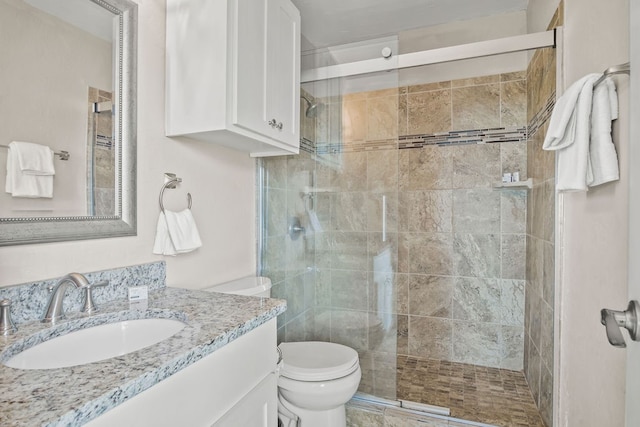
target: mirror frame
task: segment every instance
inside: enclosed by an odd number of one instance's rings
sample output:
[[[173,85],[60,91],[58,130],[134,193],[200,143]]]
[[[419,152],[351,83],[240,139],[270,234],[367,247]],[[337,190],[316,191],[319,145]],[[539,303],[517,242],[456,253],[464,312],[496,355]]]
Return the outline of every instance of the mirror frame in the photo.
[[[137,40],[137,4],[129,0],[86,0],[97,4],[114,13],[119,19],[119,30],[118,39],[113,42],[118,43],[117,56],[118,63],[117,74],[114,78],[114,92],[118,93],[115,118],[116,127],[114,132],[119,142],[117,161],[119,166],[116,183],[120,190],[116,203],[115,216],[36,217],[32,218],[0,218],[0,246],[105,238],[137,235],[136,181],[137,167]]]

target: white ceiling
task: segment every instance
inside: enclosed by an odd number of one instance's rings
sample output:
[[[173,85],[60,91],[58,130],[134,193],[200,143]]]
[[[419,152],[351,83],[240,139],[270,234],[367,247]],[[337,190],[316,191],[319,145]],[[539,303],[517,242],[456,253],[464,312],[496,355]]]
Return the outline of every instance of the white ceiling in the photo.
[[[292,0],[301,12],[302,20],[302,34],[316,48],[321,48],[397,34],[402,31],[446,23],[505,13],[526,10],[528,0]]]

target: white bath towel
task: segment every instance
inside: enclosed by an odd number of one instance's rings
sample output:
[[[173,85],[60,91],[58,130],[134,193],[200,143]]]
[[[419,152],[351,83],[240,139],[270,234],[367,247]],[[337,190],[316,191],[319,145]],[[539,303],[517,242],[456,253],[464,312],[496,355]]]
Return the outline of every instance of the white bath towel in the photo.
[[[612,121],[618,118],[618,100],[615,85],[610,78],[606,78],[605,80],[594,88],[592,113],[591,118],[590,163],[591,167],[587,179],[589,187],[595,186],[619,179],[619,173],[617,153],[611,137],[611,127]]]
[[[174,212],[167,210],[160,212],[157,227],[153,253],[158,254],[174,256],[183,253],[188,253],[202,246],[202,243],[194,219],[190,209],[186,209],[180,212]]]
[[[543,150],[559,150],[557,161],[557,189],[561,191],[587,191],[587,175],[591,168],[589,156],[589,145],[591,126],[591,116],[593,93],[593,84],[602,74],[589,74],[571,85],[563,95],[557,100],[543,145]]]
[[[55,171],[53,163],[53,150],[46,146],[32,143],[15,141],[10,143],[7,156],[7,171],[5,187],[5,191],[14,197],[35,198],[53,198],[53,182]]]

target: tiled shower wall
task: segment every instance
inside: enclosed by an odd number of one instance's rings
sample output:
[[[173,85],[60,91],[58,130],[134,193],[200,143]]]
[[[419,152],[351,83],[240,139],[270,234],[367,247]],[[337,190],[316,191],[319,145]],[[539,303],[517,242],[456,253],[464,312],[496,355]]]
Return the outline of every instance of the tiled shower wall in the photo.
[[[534,186],[530,194],[527,216],[527,274],[525,324],[525,348],[524,371],[535,401],[547,426],[552,426],[553,402],[554,331],[555,257],[555,224],[555,152],[542,151],[542,146],[548,126],[550,115],[556,96],[556,50],[548,48],[538,50],[531,60],[527,71],[528,87],[527,103],[529,130],[529,140],[527,144],[529,174],[533,179]],[[563,24],[563,3],[561,2],[548,28],[553,28]]]
[[[494,190],[493,185],[499,183],[503,172],[518,172],[526,180],[526,145],[521,131],[526,121],[526,82],[524,73],[512,73],[464,80],[442,82],[345,96],[342,103],[343,139],[340,153],[324,155],[333,159],[324,163],[342,166],[338,169],[320,166],[317,185],[333,190],[325,197],[330,209],[329,232],[325,241],[318,241],[319,293],[318,306],[369,312],[362,319],[371,322],[378,318],[379,286],[376,282],[376,258],[382,254],[381,201],[385,195],[387,244],[392,248],[392,264],[398,337],[397,353],[407,355],[514,369],[522,369],[523,352],[526,190]],[[387,351],[385,347],[374,347],[362,337],[355,346],[375,365],[367,351]],[[504,143],[476,144],[483,135],[503,135]],[[327,251],[333,253],[331,263],[323,264],[320,256]],[[334,149],[318,144],[319,153]],[[425,145],[436,139],[440,145]]]
[[[280,339],[322,339],[346,343],[359,350],[364,371],[363,390],[386,396],[379,388],[382,377],[394,378],[394,372],[381,373],[379,366],[395,367],[395,354],[401,354],[522,370],[524,329],[525,258],[527,191],[520,189],[498,190],[491,188],[501,181],[502,172],[519,172],[522,180],[527,179],[526,146],[523,130],[526,123],[526,79],[522,72],[345,95],[336,111],[328,101],[316,127],[303,123],[303,137],[315,143],[313,154],[263,160],[267,176],[268,228],[264,273],[275,281],[274,294],[289,299],[289,308],[280,328]],[[298,216],[308,231],[305,237],[293,242],[287,235],[284,213]],[[342,115],[341,139],[322,137],[331,133],[322,121],[338,112]],[[320,230],[312,228],[309,215],[317,215]],[[312,202],[303,196],[309,191],[307,187],[315,188]]]

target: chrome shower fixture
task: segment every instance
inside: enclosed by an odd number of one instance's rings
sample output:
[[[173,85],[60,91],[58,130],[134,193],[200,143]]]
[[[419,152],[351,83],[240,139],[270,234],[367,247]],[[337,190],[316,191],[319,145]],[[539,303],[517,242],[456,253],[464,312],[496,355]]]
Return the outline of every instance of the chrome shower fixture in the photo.
[[[317,117],[318,111],[320,104],[316,102],[311,102],[305,95],[301,95],[301,98],[306,101],[307,105],[307,107],[305,111],[305,116],[309,118],[313,118]]]

